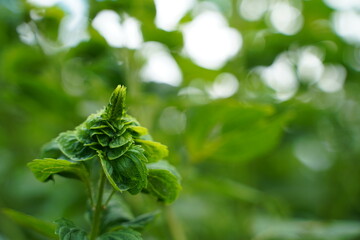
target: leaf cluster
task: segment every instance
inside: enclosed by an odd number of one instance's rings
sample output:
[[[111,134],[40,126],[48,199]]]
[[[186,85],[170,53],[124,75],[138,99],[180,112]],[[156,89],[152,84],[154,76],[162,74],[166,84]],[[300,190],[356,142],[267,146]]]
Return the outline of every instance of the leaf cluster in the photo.
[[[166,203],[171,203],[176,199],[181,188],[180,183],[180,177],[175,168],[163,159],[169,154],[166,145],[153,141],[146,128],[142,127],[136,119],[126,113],[125,106],[126,87],[118,86],[112,94],[108,105],[97,113],[91,115],[82,123],[73,130],[60,133],[59,136],[44,146],[41,156],[44,158],[32,160],[28,165],[38,180],[44,182],[52,179],[55,174],[70,178],[78,179],[84,182],[88,189],[92,199],[91,188],[91,174],[95,172],[99,175],[105,175],[108,182],[117,193],[126,191],[133,195],[141,192],[149,194]],[[112,230],[98,239],[141,239],[141,235],[130,228],[136,228],[154,218],[150,216],[143,216],[138,219],[128,219],[124,221],[116,221],[121,229],[115,226]],[[58,226],[56,232],[60,239],[88,239],[86,231],[80,229],[67,219],[61,219],[56,222]],[[98,161],[100,164],[86,164],[90,161]],[[95,170],[94,166],[101,166]]]
[[[158,142],[152,141],[147,129],[141,126],[136,119],[126,113],[125,108],[125,102],[126,88],[122,86],[118,86],[113,93],[107,106],[102,110],[95,114],[90,115],[87,119],[73,130],[61,133],[55,140],[45,146],[42,155],[45,159],[36,159],[28,164],[28,165],[39,181],[46,181],[51,179],[54,174],[59,174],[65,176],[73,177],[84,180],[87,170],[83,162],[93,159],[97,157],[101,163],[102,168],[109,182],[115,190],[122,192],[127,191],[132,194],[137,194],[142,191],[152,194],[160,200],[169,203],[173,201],[177,196],[180,189],[179,180],[179,175],[169,170],[165,161],[158,162],[168,155],[168,150],[166,146]],[[157,162],[160,167],[156,170],[152,169],[152,164]]]

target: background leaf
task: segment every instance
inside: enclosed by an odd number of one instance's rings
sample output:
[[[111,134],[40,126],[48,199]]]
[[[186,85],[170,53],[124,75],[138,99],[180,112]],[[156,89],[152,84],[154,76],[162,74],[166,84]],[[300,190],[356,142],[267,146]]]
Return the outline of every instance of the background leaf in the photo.
[[[104,212],[102,224],[102,232],[106,232],[110,230],[110,231],[118,229],[129,228],[137,230],[143,230],[143,228],[149,224],[159,215],[159,211],[156,211],[144,214],[134,217],[133,213],[131,212],[130,208],[120,196],[114,195]]]
[[[118,195],[114,195],[110,201],[107,207],[104,211],[103,215],[102,228],[102,232],[106,232],[113,228],[120,226],[124,223],[133,220],[134,218],[133,214],[130,208],[126,202],[119,196]]]
[[[87,234],[85,231],[75,226],[74,223],[66,219],[63,218],[55,221],[57,225],[56,233],[59,237],[60,240],[86,240],[88,239]]]
[[[273,117],[273,109],[268,106],[257,106],[251,107],[231,102],[227,103],[217,102],[204,106],[196,107],[188,112],[189,121],[187,143],[193,161],[215,160],[224,161],[247,161],[263,155],[273,149],[279,142],[284,124],[289,119],[289,115]],[[208,116],[204,120],[204,115]]]
[[[36,180],[26,166],[29,161],[39,158],[39,148],[61,132],[74,128],[89,115],[101,109],[109,101],[109,94],[120,84],[126,86],[128,113],[137,118],[149,131],[155,140],[167,145],[170,153],[167,159],[181,173],[183,190],[172,206],[173,215],[160,216],[143,234],[145,239],[175,239],[183,236],[187,239],[255,239],[272,240],[271,232],[276,232],[276,239],[357,239],[360,235],[355,231],[360,220],[360,165],[358,160],[360,155],[360,83],[359,38],[356,31],[345,31],[358,28],[358,3],[354,1],[269,1],[242,0],[176,1],[172,4],[150,0],[114,1],[35,1],[1,0],[0,8],[0,208],[18,209],[45,219],[55,219],[61,216],[76,220],[82,227],[87,224],[83,218],[85,195],[80,182],[59,178],[55,187],[51,184],[43,184]],[[130,31],[139,33],[138,46],[114,46],[103,33],[94,27],[94,19],[104,14],[117,19],[110,33]],[[20,240],[37,240],[41,238],[21,229],[2,214],[0,218],[0,238]],[[122,195],[135,215],[155,210],[159,207],[152,196],[124,194]],[[200,61],[195,61],[193,52],[205,48],[197,53],[207,61],[220,52],[223,47],[234,53],[216,69],[203,68]],[[238,51],[229,44],[222,43],[221,37],[229,31],[242,38]],[[194,41],[190,41],[186,32],[187,26],[198,26],[199,20],[210,17],[195,33]],[[50,146],[48,154],[40,157],[70,159]],[[122,34],[127,39],[116,38],[118,44],[133,43],[132,34]],[[222,33],[202,40],[203,32],[211,33],[223,28]],[[163,15],[165,24],[176,23],[172,29],[164,30],[161,20]],[[84,164],[100,168],[95,159]],[[187,46],[197,43],[201,46],[191,50]],[[103,21],[100,28],[105,28],[110,21]],[[151,140],[147,134],[140,139]],[[219,19],[219,25],[209,24]]]
[[[154,212],[152,212],[140,215],[133,219],[129,221],[123,223],[122,226],[138,230],[141,230],[149,224],[154,221],[154,220],[159,214],[158,210]]]
[[[57,239],[57,237],[55,234],[55,224],[49,223],[26,214],[18,212],[14,210],[10,209],[3,209],[2,212],[14,221],[18,223],[20,225],[24,227],[32,230],[51,239]]]
[[[106,233],[99,237],[99,240],[113,240],[111,239],[118,240],[141,240],[142,238],[140,233],[130,229],[122,229],[124,230],[113,231],[115,232]]]

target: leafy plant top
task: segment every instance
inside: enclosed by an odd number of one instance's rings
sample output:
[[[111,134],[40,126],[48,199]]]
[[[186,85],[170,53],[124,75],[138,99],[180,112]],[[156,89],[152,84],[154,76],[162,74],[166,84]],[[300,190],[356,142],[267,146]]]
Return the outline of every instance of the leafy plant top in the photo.
[[[127,191],[131,194],[137,194],[141,192],[153,195],[160,201],[170,203],[176,199],[181,188],[180,183],[180,177],[175,168],[163,159],[169,154],[166,145],[153,141],[146,128],[142,127],[135,118],[127,114],[125,109],[126,87],[118,86],[112,94],[108,105],[97,113],[91,115],[82,123],[73,130],[60,133],[59,136],[44,146],[42,153],[42,159],[36,159],[28,164],[37,179],[43,182],[53,179],[54,173],[66,177],[79,179],[84,182],[88,190],[92,204],[93,213],[90,239],[94,239],[101,234],[100,223],[106,215],[102,213],[104,208],[103,195],[106,179],[114,191],[122,192]],[[87,239],[87,232],[77,227],[69,220],[61,219],[56,222],[58,226],[56,231],[60,239]],[[113,232],[105,231],[100,239],[140,239],[140,234],[129,228],[131,221],[122,223],[122,228],[129,229]],[[99,179],[97,199],[96,204],[93,198],[91,176],[95,174]],[[96,164],[88,164],[90,160],[99,162]],[[99,166],[95,170],[94,166]],[[77,236],[73,238],[68,236]]]

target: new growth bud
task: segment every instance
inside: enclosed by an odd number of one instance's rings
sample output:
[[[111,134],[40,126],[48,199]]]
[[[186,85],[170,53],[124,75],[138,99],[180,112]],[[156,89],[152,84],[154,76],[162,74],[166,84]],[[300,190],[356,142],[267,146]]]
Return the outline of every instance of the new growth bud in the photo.
[[[105,110],[105,115],[108,120],[115,120],[122,117],[125,112],[125,107],[126,91],[126,87],[119,85],[117,87],[112,94],[110,98],[110,101]]]

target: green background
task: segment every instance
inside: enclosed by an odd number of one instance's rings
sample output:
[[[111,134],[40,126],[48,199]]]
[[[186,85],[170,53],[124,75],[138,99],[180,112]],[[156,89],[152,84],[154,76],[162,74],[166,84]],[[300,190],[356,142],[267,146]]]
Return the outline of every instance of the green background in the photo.
[[[0,208],[11,208],[51,222],[64,215],[82,226],[86,225],[83,215],[86,196],[79,182],[58,177],[46,184],[38,182],[26,166],[29,161],[38,157],[41,146],[65,130],[72,129],[107,103],[108,98],[118,83],[128,87],[127,105],[130,113],[148,128],[154,139],[169,146],[170,153],[168,160],[180,170],[183,188],[176,203],[165,208],[147,196],[123,196],[136,214],[162,208],[162,214],[142,232],[144,239],[265,239],[360,239],[360,120],[359,43],[337,35],[332,21],[339,11],[320,0],[290,1],[302,14],[303,24],[300,30],[292,35],[279,33],[270,22],[271,6],[258,21],[248,21],[237,12],[241,2],[233,0],[209,1],[227,19],[229,26],[241,32],[243,43],[239,52],[218,69],[205,69],[183,54],[184,40],[181,30],[163,31],[155,25],[156,8],[152,0],[112,1],[85,1],[88,11],[86,28],[90,38],[73,46],[62,47],[59,38],[59,26],[69,13],[60,5],[41,7],[21,1],[0,0]],[[91,25],[91,20],[103,9],[110,9],[122,16],[131,16],[139,20],[144,42],[156,41],[166,47],[182,71],[182,81],[179,86],[143,81],[140,73],[145,61],[136,49],[111,47]],[[260,66],[270,66],[281,54],[290,57],[310,45],[323,53],[322,64],[342,65],[346,72],[346,80],[341,88],[333,92],[323,91],[315,82],[307,81],[296,75],[298,86],[295,94],[284,102],[276,98],[276,91],[264,82],[256,69]],[[213,99],[206,90],[223,71],[234,75],[240,86],[234,95],[220,99]],[[20,240],[39,239],[37,235],[20,227],[5,216],[0,214],[0,239]],[[19,35],[19,26],[25,22],[37,37],[32,45],[22,41]],[[196,17],[196,7],[204,2],[200,1],[180,20],[180,25],[190,23]],[[49,40],[57,51],[49,53],[39,41],[39,36]],[[196,94],[178,94],[189,87],[196,87]],[[295,61],[291,64],[296,74],[299,66]],[[358,14],[359,7],[351,10]],[[41,14],[37,19],[33,13]]]

